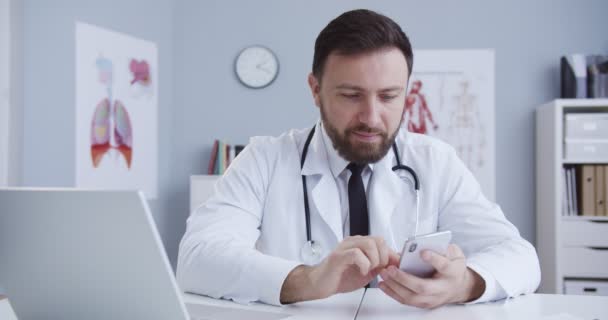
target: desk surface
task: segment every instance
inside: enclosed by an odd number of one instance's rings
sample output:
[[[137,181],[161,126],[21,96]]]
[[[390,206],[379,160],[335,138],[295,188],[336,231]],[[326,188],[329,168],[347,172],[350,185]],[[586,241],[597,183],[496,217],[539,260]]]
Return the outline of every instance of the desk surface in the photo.
[[[504,320],[519,319],[564,320],[595,319],[608,319],[608,297],[586,296],[533,294],[491,303],[471,305],[454,305],[446,306],[432,310],[425,310],[401,305],[396,302],[377,289],[368,289],[363,296],[363,289],[348,294],[338,295],[328,299],[306,302],[283,307],[271,306],[257,303],[246,305],[189,294],[184,294],[184,300],[189,308],[224,307],[242,310],[244,313],[242,318],[250,318],[246,312],[255,311],[262,311],[294,315],[288,320],[301,319],[344,319],[353,320],[357,314],[356,320],[374,319],[385,320],[398,319],[423,319],[427,320],[440,319],[451,319],[455,320],[464,319],[499,319]],[[17,320],[7,299],[0,298],[0,320]],[[218,314],[217,320],[227,319]],[[359,306],[362,296],[364,302]]]
[[[326,299],[303,302],[282,307],[256,303],[244,305],[225,300],[219,300],[207,297],[190,294],[184,294],[184,301],[187,307],[192,314],[208,314],[205,309],[206,306],[215,307],[228,307],[245,311],[242,316],[231,314],[230,317],[218,317],[218,320],[230,318],[235,319],[239,318],[246,319],[252,319],[247,315],[246,311],[259,311],[272,312],[277,314],[290,315],[289,320],[304,319],[310,319],[321,320],[325,319],[346,320],[350,320],[354,319],[363,297],[364,289],[360,289],[349,293],[336,295]]]
[[[398,319],[402,320],[413,319],[423,319],[427,320],[440,319],[466,320],[485,319],[499,319],[503,320],[516,319],[570,320],[581,319],[608,319],[608,297],[596,296],[555,295],[541,294],[531,294],[496,302],[470,305],[451,305],[431,310],[427,310],[401,305],[386,295],[378,289],[367,289],[362,304],[356,320],[377,319]]]

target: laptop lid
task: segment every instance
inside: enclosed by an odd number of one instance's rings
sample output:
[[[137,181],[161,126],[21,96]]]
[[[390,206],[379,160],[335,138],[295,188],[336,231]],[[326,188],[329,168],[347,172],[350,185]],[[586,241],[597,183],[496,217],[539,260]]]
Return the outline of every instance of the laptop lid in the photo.
[[[135,191],[100,191],[65,189],[40,189],[21,188],[17,189],[0,189],[0,280],[19,319],[176,319],[189,319],[172,271],[143,193]]]

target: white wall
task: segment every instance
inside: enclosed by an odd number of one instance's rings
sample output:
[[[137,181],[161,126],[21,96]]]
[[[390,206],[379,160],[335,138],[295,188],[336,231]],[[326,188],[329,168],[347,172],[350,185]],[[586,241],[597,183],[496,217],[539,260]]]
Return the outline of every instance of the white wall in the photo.
[[[22,0],[0,0],[8,2],[10,7],[9,20],[9,86],[8,149],[8,186],[21,186],[23,173],[24,112],[24,4]]]
[[[8,146],[9,124],[9,86],[10,72],[9,68],[10,50],[10,13],[9,0],[0,0],[0,186],[7,186],[8,178]]]

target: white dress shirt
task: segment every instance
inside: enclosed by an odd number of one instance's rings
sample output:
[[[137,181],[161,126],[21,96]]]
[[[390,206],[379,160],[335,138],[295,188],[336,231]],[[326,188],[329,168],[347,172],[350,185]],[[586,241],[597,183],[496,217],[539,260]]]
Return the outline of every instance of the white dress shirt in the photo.
[[[330,166],[330,170],[336,182],[339,192],[342,223],[344,237],[350,236],[350,223],[348,189],[348,182],[352,174],[350,170],[346,168],[350,163],[340,156],[334,147],[332,142],[322,124],[321,129],[323,140],[327,154],[328,161]],[[368,185],[370,179],[373,173],[373,164],[369,164],[363,168],[361,175],[367,195]]]

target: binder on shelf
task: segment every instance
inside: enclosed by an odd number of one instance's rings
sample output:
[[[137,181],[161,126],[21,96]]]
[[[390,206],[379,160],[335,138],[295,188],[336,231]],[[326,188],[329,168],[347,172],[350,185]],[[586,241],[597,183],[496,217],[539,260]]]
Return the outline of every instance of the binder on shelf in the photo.
[[[608,165],[604,165],[604,193],[605,207],[604,216],[608,216],[608,203],[605,202],[608,201]]]
[[[564,168],[564,171],[566,175],[566,201],[568,205],[566,206],[567,208],[566,215],[571,216],[572,214],[572,180],[570,179],[571,173],[569,168]]]
[[[581,215],[588,216],[595,216],[595,171],[593,165],[583,165],[578,167],[582,169],[580,169],[580,176],[579,180],[580,188],[580,193]]]
[[[579,209],[577,193],[576,172],[576,166],[572,166],[570,169],[571,173],[571,187],[573,206],[573,211],[570,215],[575,216],[579,215]]]
[[[595,215],[598,216],[604,216],[606,207],[605,202],[605,180],[604,176],[605,174],[603,165],[596,165],[595,168]]]
[[[587,98],[587,72],[586,68],[587,64],[585,55],[581,54],[573,54],[561,57],[561,98]]]
[[[568,192],[567,174],[567,170],[566,168],[562,168],[562,176],[561,174],[562,180],[561,178],[562,184],[562,216],[569,216],[570,214],[568,207],[568,196],[567,198]]]

